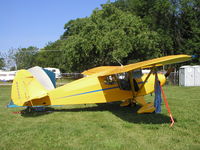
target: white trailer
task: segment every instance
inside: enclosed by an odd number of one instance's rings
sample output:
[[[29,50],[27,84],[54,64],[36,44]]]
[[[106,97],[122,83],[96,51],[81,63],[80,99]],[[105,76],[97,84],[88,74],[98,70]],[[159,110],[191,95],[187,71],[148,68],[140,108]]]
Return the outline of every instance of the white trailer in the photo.
[[[1,69],[0,74],[0,81],[6,81],[4,82],[9,81],[15,80],[14,79],[16,72],[17,71],[2,71]]]
[[[194,70],[194,75],[195,81],[194,86],[200,86],[200,65],[195,65],[197,66],[193,66]]]
[[[200,66],[182,66],[181,68],[180,66],[179,73],[179,85],[182,86],[200,86]]]
[[[61,78],[61,73],[60,69],[56,68],[52,68],[48,67],[43,69],[46,69],[53,72],[54,74],[55,72],[55,77],[56,79]]]

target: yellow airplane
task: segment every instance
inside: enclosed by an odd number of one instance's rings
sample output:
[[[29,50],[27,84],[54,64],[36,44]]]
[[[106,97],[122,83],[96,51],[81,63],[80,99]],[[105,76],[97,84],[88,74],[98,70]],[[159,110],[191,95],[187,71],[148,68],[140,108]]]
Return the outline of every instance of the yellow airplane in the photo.
[[[147,113],[154,112],[155,108],[153,103],[148,103],[144,100],[144,96],[153,92],[154,92],[154,86],[156,78],[159,80],[161,85],[165,84],[166,79],[165,75],[157,72],[157,67],[170,64],[178,63],[190,60],[192,56],[186,55],[172,55],[136,63],[123,66],[104,66],[98,67],[82,72],[85,76],[85,77],[72,82],[62,86],[55,88],[55,83],[52,78],[50,73],[39,67],[34,67],[30,69],[26,70],[21,70],[17,71],[15,78],[12,85],[11,98],[13,103],[18,106],[27,106],[31,107],[38,106],[61,105],[81,104],[102,103],[113,102],[118,101],[122,101],[121,106],[126,106],[137,103],[142,106],[138,111],[138,113]],[[150,72],[146,73],[142,73],[142,69],[146,69],[147,68],[151,68]]]

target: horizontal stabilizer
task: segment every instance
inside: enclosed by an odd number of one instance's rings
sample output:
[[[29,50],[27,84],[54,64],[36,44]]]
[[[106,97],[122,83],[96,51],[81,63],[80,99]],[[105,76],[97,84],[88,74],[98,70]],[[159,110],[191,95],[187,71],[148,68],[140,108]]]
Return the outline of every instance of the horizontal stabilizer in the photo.
[[[23,107],[21,106],[15,105],[12,100],[11,100],[7,106],[7,108],[12,108],[19,107]]]

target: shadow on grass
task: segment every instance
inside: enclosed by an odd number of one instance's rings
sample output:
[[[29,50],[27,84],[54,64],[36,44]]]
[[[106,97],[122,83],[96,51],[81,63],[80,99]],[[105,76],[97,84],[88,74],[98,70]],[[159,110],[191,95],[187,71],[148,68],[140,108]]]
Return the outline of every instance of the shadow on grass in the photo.
[[[41,111],[25,112],[23,112],[24,110],[21,111],[21,116],[26,117],[37,117],[49,114],[54,112],[54,110],[50,111],[49,110]],[[49,106],[49,108],[50,108],[50,107]]]
[[[157,124],[170,123],[170,117],[167,116],[163,114],[137,114],[137,110],[141,107],[140,106],[130,107],[120,107],[118,102],[114,102],[116,103],[109,103],[101,104],[97,104],[97,106],[88,107],[80,108],[59,109],[48,107],[45,108],[45,111],[40,112],[24,113],[20,114],[24,117],[35,117],[43,115],[46,115],[55,112],[82,112],[87,111],[91,112],[104,111],[109,111],[111,112],[118,117],[125,121],[132,122],[130,123],[147,124]]]

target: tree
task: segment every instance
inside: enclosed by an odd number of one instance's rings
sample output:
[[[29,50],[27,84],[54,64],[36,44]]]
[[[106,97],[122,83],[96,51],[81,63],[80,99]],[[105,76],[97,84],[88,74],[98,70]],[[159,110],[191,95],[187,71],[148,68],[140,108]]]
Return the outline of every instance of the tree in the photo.
[[[200,2],[197,0],[181,0],[181,5],[180,10],[181,12],[179,17],[181,18],[179,21],[181,37],[182,42],[179,48],[179,50],[183,53],[189,54],[192,55],[200,55],[200,19],[199,21],[200,13]],[[200,57],[195,57],[192,63],[197,64],[199,64],[200,62]]]
[[[0,69],[3,69],[5,67],[5,63],[4,58],[0,58]]]
[[[162,55],[167,55],[176,53],[173,50],[173,36],[172,36],[174,29],[173,25],[172,25],[174,21],[174,13],[176,9],[173,6],[170,0],[150,0],[146,1],[142,0],[117,0],[113,5],[124,11],[127,11],[141,18],[142,21],[148,26],[150,30],[155,31],[160,37],[159,46],[158,46],[161,51],[162,51]]]
[[[63,65],[62,57],[63,53],[62,46],[63,41],[62,40],[58,40],[54,42],[49,42],[46,46],[39,51],[38,52],[35,56],[35,63],[36,61],[35,65],[38,65],[42,67],[53,67],[61,69],[61,71],[65,71],[66,66]]]
[[[18,48],[12,56],[12,57],[15,62],[18,70],[19,69],[27,69],[31,67],[35,66],[35,56],[38,51],[38,48],[31,46],[27,48]]]
[[[160,56],[185,53],[185,54],[198,55],[200,47],[200,22],[199,18],[200,14],[200,2],[197,0],[147,0],[149,1],[141,0],[116,0],[115,2],[102,5],[102,9],[95,9],[90,17],[74,19],[66,23],[64,27],[65,31],[57,41],[47,44],[43,49],[33,55],[29,60],[32,60],[31,64],[39,65],[43,67],[55,67],[59,68],[63,71],[72,72],[80,72],[86,69],[102,65],[118,65],[116,59],[123,64],[140,61]],[[199,63],[200,59],[196,58],[192,63]]]
[[[68,67],[68,70],[75,71],[79,72],[89,68],[101,65],[117,65],[115,58],[125,64],[130,60],[134,59],[138,60],[143,60],[159,56],[160,55],[160,51],[158,47],[160,39],[156,32],[150,31],[140,18],[130,13],[124,12],[110,4],[105,4],[107,5],[103,5],[101,10],[96,9],[91,16],[87,18],[79,19],[68,22],[65,26],[66,30],[61,39],[63,39],[63,51],[64,49],[63,59],[66,63],[66,67]]]
[[[150,0],[146,1],[136,0],[118,0],[112,4],[116,5],[115,6],[124,11],[127,11],[140,17],[144,23],[146,23],[150,29],[158,33],[161,38],[159,45],[159,47],[162,51],[163,56],[164,55],[179,54],[183,53],[193,55],[198,55],[200,47],[199,42],[200,44],[200,19],[199,21],[200,13],[200,0]],[[192,63],[198,63],[200,59],[196,58]]]

